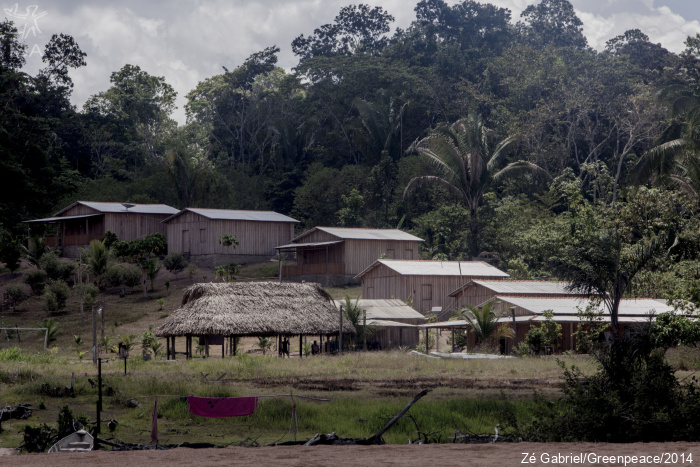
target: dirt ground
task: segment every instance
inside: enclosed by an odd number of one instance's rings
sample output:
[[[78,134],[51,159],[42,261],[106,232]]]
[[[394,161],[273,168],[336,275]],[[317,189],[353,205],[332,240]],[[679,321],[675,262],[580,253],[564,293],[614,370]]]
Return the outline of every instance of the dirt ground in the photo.
[[[164,451],[106,452],[15,455],[8,455],[12,450],[0,450],[0,466],[53,466],[60,467],[145,465],[154,466],[173,466],[262,465],[289,466],[370,466],[381,465],[422,466],[437,465],[441,466],[464,465],[479,467],[484,466],[547,465],[602,465],[606,466],[665,465],[690,465],[700,462],[700,443],[597,444],[591,443],[553,443],[547,444],[525,443],[499,443],[483,445],[458,445],[450,444],[366,446],[262,447],[250,448],[232,447],[221,449],[188,449],[182,448]],[[574,458],[557,458],[557,456],[583,456],[582,460]],[[612,460],[602,456],[616,456]]]

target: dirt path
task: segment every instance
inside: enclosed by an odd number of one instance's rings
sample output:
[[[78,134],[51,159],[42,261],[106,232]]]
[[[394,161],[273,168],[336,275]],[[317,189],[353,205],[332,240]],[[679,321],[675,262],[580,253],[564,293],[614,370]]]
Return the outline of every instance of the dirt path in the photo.
[[[100,451],[78,454],[39,454],[16,456],[3,456],[0,465],[29,467],[36,466],[79,467],[141,465],[173,467],[177,466],[258,465],[293,466],[374,466],[378,465],[425,466],[441,466],[464,465],[480,467],[528,465],[585,465],[618,466],[626,465],[624,457],[613,459],[596,459],[592,456],[628,456],[626,466],[647,465],[697,465],[700,461],[700,443],[597,444],[589,443],[535,444],[531,443],[501,443],[484,445],[422,445],[280,447],[205,449],[196,450],[183,448],[165,451],[111,452]],[[567,459],[557,462],[557,455],[567,456],[584,455],[584,461]],[[660,456],[656,459],[633,459],[632,456]],[[688,456],[692,456],[692,463],[688,462]],[[525,453],[530,453],[525,460]]]

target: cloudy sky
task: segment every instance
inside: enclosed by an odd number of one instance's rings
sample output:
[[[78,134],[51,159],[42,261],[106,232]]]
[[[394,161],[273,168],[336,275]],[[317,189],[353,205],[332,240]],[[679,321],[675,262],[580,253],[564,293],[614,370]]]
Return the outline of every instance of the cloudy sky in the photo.
[[[41,67],[41,50],[52,34],[61,32],[72,35],[87,54],[87,66],[71,73],[75,84],[73,103],[80,108],[89,96],[109,88],[109,75],[127,63],[139,66],[150,74],[165,77],[178,93],[178,108],[174,116],[181,124],[185,121],[184,111],[185,95],[202,80],[223,71],[221,67],[234,68],[252,53],[271,45],[280,46],[279,65],[290,70],[296,63],[289,44],[299,33],[307,35],[320,25],[332,22],[341,7],[355,2],[382,6],[397,19],[392,27],[406,27],[414,18],[413,7],[417,0],[191,0],[126,0],[118,2],[102,2],[86,0],[32,0],[19,2],[0,0],[3,11],[0,15],[13,20],[24,35],[28,50],[26,71],[33,74]],[[700,0],[570,0],[584,25],[584,33],[592,47],[602,50],[607,40],[630,29],[638,28],[647,34],[652,42],[659,43],[674,53],[682,51],[685,38],[700,33]],[[493,0],[489,2],[511,10],[513,21],[517,21],[523,8],[540,0]]]

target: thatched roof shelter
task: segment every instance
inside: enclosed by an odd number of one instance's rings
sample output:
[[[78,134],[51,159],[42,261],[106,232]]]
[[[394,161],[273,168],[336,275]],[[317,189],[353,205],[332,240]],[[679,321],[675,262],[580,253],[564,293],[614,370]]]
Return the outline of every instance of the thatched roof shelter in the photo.
[[[331,297],[316,283],[237,282],[235,283],[205,283],[193,285],[185,290],[180,308],[170,315],[154,333],[160,337],[217,335],[222,336],[322,335],[338,333],[340,325],[338,312]],[[343,327],[344,333],[351,334],[355,332],[351,324],[344,320]]]

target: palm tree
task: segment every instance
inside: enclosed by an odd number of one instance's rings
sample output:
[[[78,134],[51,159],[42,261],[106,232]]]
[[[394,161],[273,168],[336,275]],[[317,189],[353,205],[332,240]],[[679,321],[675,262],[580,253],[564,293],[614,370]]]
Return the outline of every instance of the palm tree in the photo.
[[[484,193],[491,183],[505,177],[527,172],[537,171],[547,173],[535,164],[525,161],[513,162],[498,170],[504,163],[507,155],[518,143],[520,139],[519,135],[510,136],[496,145],[492,144],[493,132],[486,127],[480,116],[472,114],[450,125],[440,125],[428,136],[413,143],[406,152],[420,154],[429,159],[440,172],[440,176],[426,175],[413,178],[407,185],[404,191],[404,198],[420,186],[441,186],[454,196],[470,210],[470,254],[475,257],[478,253],[478,226],[477,211],[482,201]]]
[[[680,128],[671,127],[667,132],[672,137],[667,141],[658,145],[644,153],[634,168],[632,173],[637,183],[645,182],[652,178],[661,184],[674,184],[695,198],[700,198],[700,88],[697,84],[681,83],[673,83],[664,87],[659,93],[659,97],[670,104],[671,115],[675,117],[685,117],[685,121]]]
[[[103,287],[103,281],[102,279],[109,265],[109,254],[103,242],[99,240],[92,240],[88,250],[88,266],[94,275],[98,282],[98,286],[101,290]]]
[[[457,312],[456,317],[466,320],[472,328],[475,334],[477,345],[488,342],[490,340],[496,340],[504,338],[514,338],[514,330],[506,323],[499,323],[499,320],[506,310],[504,309],[499,312],[494,312],[494,308],[497,302],[492,301],[486,303],[480,308],[469,306]]]
[[[359,299],[352,300],[349,295],[346,295],[343,305],[343,316],[352,324],[355,329],[355,333],[354,337],[356,346],[362,344],[365,351],[366,349],[366,341],[379,331],[379,327],[374,325],[366,325],[366,311],[360,307],[358,303]]]

